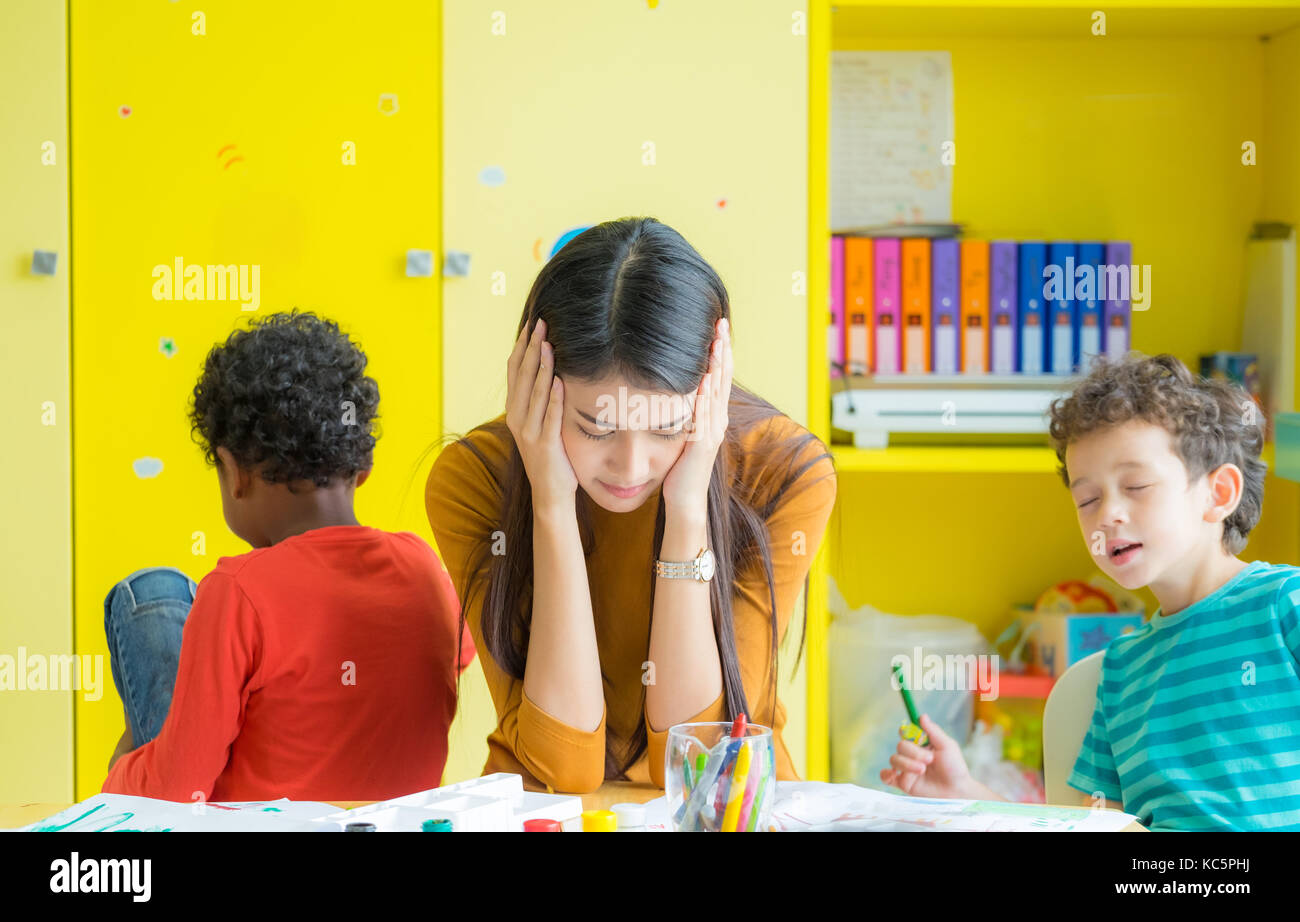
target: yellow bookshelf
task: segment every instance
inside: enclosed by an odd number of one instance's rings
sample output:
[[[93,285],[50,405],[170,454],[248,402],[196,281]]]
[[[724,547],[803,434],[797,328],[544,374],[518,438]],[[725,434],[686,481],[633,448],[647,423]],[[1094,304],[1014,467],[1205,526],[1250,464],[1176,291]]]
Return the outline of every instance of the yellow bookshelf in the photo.
[[[1300,170],[1293,154],[1300,143],[1300,0],[1108,2],[1104,35],[1093,35],[1095,5],[1049,0],[925,0],[813,0],[809,10],[809,417],[811,429],[830,444],[826,338],[829,279],[829,94],[831,53],[840,50],[946,50],[952,57],[957,160],[953,170],[953,216],[973,238],[1131,239],[1135,262],[1152,265],[1152,309],[1133,316],[1134,349],[1172,353],[1194,368],[1199,354],[1239,346],[1244,241],[1255,220],[1300,221]],[[808,630],[808,772],[810,778],[830,780],[826,575],[833,575],[848,601],[898,613],[940,612],[970,619],[988,634],[1000,627],[1010,601],[1031,598],[1049,582],[1085,574],[1092,568],[1050,447],[894,445],[876,450],[834,445],[839,481],[838,507],[815,567]],[[1244,555],[1281,562],[1299,561],[1296,485],[1269,476],[1265,514]],[[1256,165],[1242,163],[1242,144],[1255,143]]]
[[[997,473],[1054,473],[1057,461],[1054,452],[1048,447],[912,446],[892,446],[882,449],[861,449],[848,446],[832,446],[838,474],[862,472]]]

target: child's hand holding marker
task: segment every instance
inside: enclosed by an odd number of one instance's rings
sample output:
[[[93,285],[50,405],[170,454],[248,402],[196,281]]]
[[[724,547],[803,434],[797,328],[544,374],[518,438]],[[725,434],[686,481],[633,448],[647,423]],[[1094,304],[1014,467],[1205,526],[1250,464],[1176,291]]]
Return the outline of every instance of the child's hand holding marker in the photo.
[[[924,748],[904,738],[898,744],[895,754],[890,756],[891,768],[880,771],[881,780],[913,796],[944,798],[967,798],[987,799],[987,791],[973,791],[974,783],[958,744],[926,715],[919,716],[919,726],[929,736],[929,746]]]
[[[904,681],[901,666],[896,662],[892,670],[910,720],[900,727],[900,740],[895,754],[890,757],[891,769],[881,770],[881,781],[899,788],[909,795],[936,798],[993,800],[1002,799],[972,778],[959,745],[925,714],[919,715]]]

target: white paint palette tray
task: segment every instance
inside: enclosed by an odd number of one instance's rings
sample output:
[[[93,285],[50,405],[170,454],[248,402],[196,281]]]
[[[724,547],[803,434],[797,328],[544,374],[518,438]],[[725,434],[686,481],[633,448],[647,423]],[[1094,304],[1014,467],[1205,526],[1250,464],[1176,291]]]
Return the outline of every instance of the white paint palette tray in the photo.
[[[323,831],[339,831],[352,822],[371,822],[381,832],[421,831],[423,821],[430,819],[450,819],[455,832],[489,832],[522,831],[525,820],[543,818],[557,820],[565,831],[581,831],[582,802],[578,797],[524,791],[521,776],[516,774],[496,773],[461,782],[327,815],[313,821]]]

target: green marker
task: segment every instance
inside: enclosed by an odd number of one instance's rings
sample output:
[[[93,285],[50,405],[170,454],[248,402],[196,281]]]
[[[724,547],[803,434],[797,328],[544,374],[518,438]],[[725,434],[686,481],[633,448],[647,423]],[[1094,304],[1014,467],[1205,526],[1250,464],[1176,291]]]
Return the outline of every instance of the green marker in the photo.
[[[758,819],[763,806],[770,772],[774,770],[774,751],[769,747],[768,756],[763,765],[763,772],[760,778],[758,792],[750,814],[748,826],[746,831],[756,831]]]
[[[893,673],[898,682],[903,701],[911,723],[919,735],[913,739],[919,745],[928,747],[929,743],[928,737],[921,728],[920,718],[910,693],[905,684],[900,664],[896,662],[893,666]]]

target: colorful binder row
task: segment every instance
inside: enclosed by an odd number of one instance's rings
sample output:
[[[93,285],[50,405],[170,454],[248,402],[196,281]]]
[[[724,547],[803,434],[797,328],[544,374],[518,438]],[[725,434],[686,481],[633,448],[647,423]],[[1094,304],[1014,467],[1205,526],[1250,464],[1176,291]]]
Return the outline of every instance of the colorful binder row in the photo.
[[[1131,309],[1128,280],[1131,269],[1131,245],[1126,242],[1055,243],[914,238],[875,238],[833,235],[829,346],[832,377],[880,373],[1071,374],[1085,369],[1091,358],[1102,353],[1118,357],[1130,349]]]

